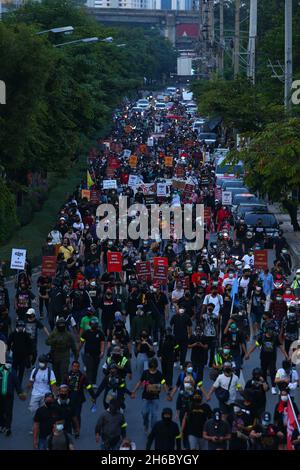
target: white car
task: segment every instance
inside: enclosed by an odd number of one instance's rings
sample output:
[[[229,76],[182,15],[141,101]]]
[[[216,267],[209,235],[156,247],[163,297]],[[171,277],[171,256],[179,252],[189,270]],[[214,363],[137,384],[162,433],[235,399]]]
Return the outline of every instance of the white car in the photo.
[[[198,110],[197,105],[194,103],[189,103],[185,105],[186,111],[187,113],[192,114],[196,114]]]
[[[148,100],[146,99],[141,99],[137,101],[136,106],[137,107],[144,109],[145,109],[145,110],[150,108],[150,105]]]
[[[201,118],[200,118],[196,120],[195,120],[192,125],[192,130],[195,131],[199,132],[203,131],[203,127],[205,123],[205,119]]]
[[[167,106],[166,103],[162,102],[157,102],[155,105],[155,110],[159,111],[163,110],[167,110]]]
[[[166,93],[170,96],[171,96],[171,97],[175,95],[177,91],[176,87],[169,87],[166,89]]]

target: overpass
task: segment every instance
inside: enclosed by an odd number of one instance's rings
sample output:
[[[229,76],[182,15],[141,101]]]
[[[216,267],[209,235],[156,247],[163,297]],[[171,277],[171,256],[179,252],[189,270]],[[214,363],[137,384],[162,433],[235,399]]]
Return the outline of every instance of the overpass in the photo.
[[[182,39],[188,43],[189,34],[183,35],[181,38],[176,35],[176,27],[179,25],[199,25],[199,13],[195,11],[156,10],[144,9],[105,8],[87,8],[88,12],[96,18],[96,20],[102,23],[118,25],[133,25],[142,27],[145,26],[157,26],[170,41],[175,46]]]

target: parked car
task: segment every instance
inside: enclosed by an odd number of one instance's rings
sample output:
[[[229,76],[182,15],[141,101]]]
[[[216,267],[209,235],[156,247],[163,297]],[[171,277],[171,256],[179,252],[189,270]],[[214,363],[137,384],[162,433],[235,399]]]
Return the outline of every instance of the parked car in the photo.
[[[228,187],[235,188],[244,187],[245,183],[243,180],[234,178],[236,179],[223,179],[221,182],[220,186],[222,189],[223,190],[227,190]]]
[[[207,145],[216,144],[217,138],[217,134],[215,133],[201,133],[203,132],[199,133],[198,140],[200,141],[204,141]]]
[[[244,174],[244,167],[242,162],[239,162],[239,163],[235,165],[223,164],[224,159],[217,163],[215,172],[216,176],[217,177],[221,178],[222,177],[230,177],[230,176],[239,178],[243,176]]]
[[[199,118],[195,120],[192,125],[192,130],[195,131],[199,132],[203,132],[205,121],[205,119],[201,118]]]
[[[267,212],[267,205],[264,203],[255,203],[249,202],[251,203],[243,203],[239,204],[233,212],[233,214],[234,222],[237,223],[240,219],[244,219],[246,213],[250,212],[254,212],[258,211]]]
[[[155,110],[159,111],[163,110],[167,110],[167,106],[165,102],[156,102],[155,106]]]
[[[226,190],[226,192],[230,192],[232,196],[232,206],[233,202],[234,195],[239,194],[248,193],[249,195],[249,189],[245,187],[227,187]]]
[[[265,248],[272,248],[275,237],[278,237],[279,231],[279,225],[282,224],[278,222],[274,214],[270,212],[264,211],[260,211],[255,211],[246,213],[244,219],[249,231],[252,232],[254,228],[257,224],[259,219],[262,221],[262,225],[266,231],[266,241]]]
[[[261,202],[259,198],[254,194],[250,193],[236,193],[232,198],[232,210],[235,210],[238,205],[242,203],[259,203]]]

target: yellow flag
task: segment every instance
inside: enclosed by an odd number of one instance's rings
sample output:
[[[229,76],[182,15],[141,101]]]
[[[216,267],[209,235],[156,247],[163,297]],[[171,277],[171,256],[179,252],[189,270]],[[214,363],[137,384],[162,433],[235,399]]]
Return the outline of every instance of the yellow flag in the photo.
[[[92,178],[91,177],[90,173],[87,169],[87,188],[89,189],[95,184]]]

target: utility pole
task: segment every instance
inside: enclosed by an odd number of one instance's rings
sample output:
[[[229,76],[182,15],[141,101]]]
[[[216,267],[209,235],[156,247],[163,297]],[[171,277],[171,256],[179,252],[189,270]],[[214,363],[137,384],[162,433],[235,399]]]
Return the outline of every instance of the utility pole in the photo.
[[[235,0],[235,30],[234,51],[234,77],[236,78],[239,73],[240,48],[240,0]]]
[[[284,99],[286,111],[289,112],[291,109],[291,96],[290,98],[292,88],[293,74],[292,44],[292,0],[285,0],[285,74],[284,72],[285,78],[285,88]]]
[[[257,28],[257,0],[250,0],[250,16],[249,33],[248,54],[247,75],[254,85],[255,84],[256,70],[256,50]]]
[[[220,32],[219,43],[220,41],[219,48],[219,72],[222,78],[224,74],[224,50],[225,46],[224,35],[224,0],[219,0],[220,16]]]

